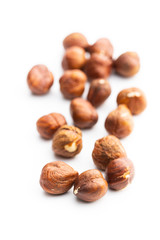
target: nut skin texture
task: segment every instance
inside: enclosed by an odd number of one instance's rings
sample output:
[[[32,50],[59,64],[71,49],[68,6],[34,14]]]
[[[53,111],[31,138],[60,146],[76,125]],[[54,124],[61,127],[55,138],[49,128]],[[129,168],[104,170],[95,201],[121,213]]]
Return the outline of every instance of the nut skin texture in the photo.
[[[75,69],[74,70],[70,70],[66,71],[65,72],[62,77],[61,77],[59,81],[60,85],[60,89],[64,97],[68,99],[72,99],[78,97],[80,97],[83,93],[85,88],[85,84],[87,79],[87,76],[81,70]]]
[[[62,61],[62,66],[64,70],[73,69],[81,69],[85,64],[86,60],[85,53],[84,49],[76,46],[72,46],[74,47],[71,47],[67,49]]]
[[[127,105],[122,104],[118,106],[117,109],[116,109],[109,113],[108,117],[106,118],[105,125],[106,130],[111,134],[119,138],[123,138],[126,137],[132,132],[134,124],[133,119],[133,117],[130,111],[126,106]]]
[[[33,94],[40,95],[46,94],[49,90],[52,85],[53,85],[54,79],[53,75],[52,74],[45,65],[38,64],[40,65],[35,65],[29,72],[27,78],[27,82],[30,89]]]
[[[54,134],[57,130],[60,127],[66,124],[66,120],[65,120],[64,116],[58,113],[50,113],[50,114],[43,116],[40,118],[38,120],[36,124],[37,125],[37,129],[39,133],[43,138],[48,139],[52,139]]]
[[[72,33],[70,34],[64,39],[63,44],[64,48],[66,49],[73,46],[77,46],[85,49],[89,46],[88,42],[86,38],[83,34],[75,32],[76,33]]]
[[[43,167],[40,178],[40,184],[44,191],[51,194],[61,194],[65,193],[72,187],[78,176],[78,172],[76,171],[71,167],[67,164],[61,161],[56,161],[47,164]]]
[[[87,100],[91,102],[94,107],[98,107],[109,97],[111,93],[111,89],[110,85],[108,81],[104,79],[96,79],[92,81],[90,86],[87,98]]]
[[[106,180],[107,178],[109,188],[115,190],[120,190],[124,188],[130,183],[132,182],[134,175],[134,167],[132,161],[127,158],[117,158],[119,159],[115,159],[109,163],[106,169]]]
[[[92,156],[94,163],[99,169],[104,170],[105,170],[108,164],[115,159],[122,157],[126,157],[126,153],[125,150],[120,141],[118,138],[112,135],[109,135],[107,136],[97,140],[95,143],[94,150],[93,148]]]
[[[110,75],[112,66],[112,60],[106,56],[102,54],[99,54],[95,53],[91,55],[91,56],[86,62],[85,67],[84,65],[84,70],[87,75],[90,81],[91,80],[98,78],[106,78]]]
[[[90,128],[96,124],[98,120],[98,115],[95,108],[94,108],[90,102],[81,98],[76,98],[71,101],[70,108],[71,115],[73,119],[75,125],[80,128],[84,129],[86,128]]]
[[[134,88],[131,88],[125,89],[120,92],[117,97],[117,104],[125,104],[130,110],[133,115],[135,115],[139,114],[144,111],[147,105],[147,102],[146,97],[142,90],[141,90],[138,88],[132,87]]]
[[[79,175],[75,183],[74,188],[74,194],[80,199],[87,202],[92,202],[97,200],[104,196],[107,191],[108,187],[107,181],[103,178],[103,176],[99,170],[94,169],[92,170],[88,170]]]
[[[92,54],[94,53],[103,54],[110,58],[112,58],[113,54],[113,47],[110,41],[108,41],[110,40],[106,38],[102,38],[98,40],[94,43],[94,44],[89,47],[88,46],[88,51]]]
[[[55,153],[56,154],[63,157],[67,158],[71,158],[78,154],[81,151],[82,147],[82,135],[81,130],[73,126],[64,125],[58,129],[54,135],[52,144],[52,148]]]
[[[118,74],[124,77],[130,77],[134,75],[139,71],[140,67],[140,60],[138,54],[134,52],[127,52],[119,56],[117,60],[115,60],[114,64],[115,70]]]

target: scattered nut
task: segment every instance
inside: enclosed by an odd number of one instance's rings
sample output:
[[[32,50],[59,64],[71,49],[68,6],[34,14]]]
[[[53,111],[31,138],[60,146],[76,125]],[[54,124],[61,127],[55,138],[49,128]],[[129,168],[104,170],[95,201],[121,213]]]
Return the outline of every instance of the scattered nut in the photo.
[[[42,137],[47,139],[51,139],[58,128],[66,124],[66,120],[65,120],[64,116],[58,113],[50,113],[50,114],[43,116],[39,119],[38,120],[36,124],[37,125],[37,129],[39,133]]]
[[[105,126],[106,130],[111,134],[114,135],[119,138],[123,138],[127,136],[132,132],[134,123],[133,124],[133,119],[132,115],[130,111],[126,106],[127,105],[122,104],[118,106],[117,109],[116,109],[110,113],[109,114],[107,118],[106,117]]]
[[[48,92],[51,86],[53,85],[54,79],[52,74],[45,65],[37,65],[33,67],[28,74],[27,78],[27,82],[29,87],[32,92],[33,93],[37,95],[42,95]]]
[[[130,183],[132,182],[134,175],[134,167],[132,161],[127,158],[117,158],[119,159],[115,159],[109,163],[106,169],[106,178],[108,182],[109,188],[116,190],[120,190],[124,188]]]
[[[98,119],[98,115],[95,109],[90,102],[81,98],[76,98],[71,101],[70,108],[71,115],[73,119],[75,125],[80,128],[90,128],[97,123]]]
[[[74,70],[70,70],[66,71],[65,72],[62,76],[59,81],[60,85],[60,89],[65,98],[70,99],[72,99],[76,97],[80,97],[83,93],[85,88],[85,82],[86,84],[87,77],[81,70],[75,69]]]
[[[110,41],[108,40],[110,39],[105,38],[101,38],[92,45],[88,47],[88,51],[92,54],[93,53],[103,54],[110,58],[112,58],[113,54],[113,47]]]
[[[42,171],[40,178],[40,184],[44,191],[51,194],[62,194],[66,192],[72,187],[78,176],[78,172],[76,171],[70,166],[64,162],[60,161],[57,161],[46,164],[43,168]]]
[[[103,178],[103,176],[99,170],[93,169],[94,170],[90,170],[86,171],[79,175],[75,183],[74,188],[74,194],[80,199],[84,201],[89,202],[95,201],[99,199],[104,196],[107,191],[108,187],[107,181]]]
[[[121,143],[119,139],[114,136],[110,135],[107,136],[102,138],[96,141],[95,144],[92,154],[92,157],[95,164],[99,169],[104,170],[105,170],[110,161],[114,160],[114,159],[122,157],[126,157],[126,153],[124,148]]]
[[[108,81],[104,79],[96,79],[92,81],[90,86],[87,98],[89,102],[90,101],[91,102],[93,106],[97,107],[101,105],[110,95],[111,93],[111,89],[110,85]]]
[[[81,151],[82,147],[82,135],[81,130],[73,126],[64,125],[58,129],[54,135],[52,145],[53,151],[56,152],[54,153],[63,157],[69,158],[73,157],[79,153]]]
[[[127,88],[129,89],[125,89],[120,92],[117,97],[117,101],[118,105],[121,104],[125,104],[130,110],[133,115],[136,115],[141,113],[142,112],[143,112],[147,105],[147,101],[145,95],[142,90],[141,90],[138,88]]]
[[[79,33],[75,32],[77,33],[72,33],[65,38],[63,42],[63,45],[65,49],[73,46],[77,46],[85,49],[86,48],[87,48],[89,44],[88,43],[87,39],[86,38],[83,34]]]
[[[133,52],[127,52],[119,56],[117,60],[115,60],[114,65],[116,72],[124,77],[130,77],[134,75],[139,71],[140,67],[140,63],[139,56],[138,57],[137,53]]]

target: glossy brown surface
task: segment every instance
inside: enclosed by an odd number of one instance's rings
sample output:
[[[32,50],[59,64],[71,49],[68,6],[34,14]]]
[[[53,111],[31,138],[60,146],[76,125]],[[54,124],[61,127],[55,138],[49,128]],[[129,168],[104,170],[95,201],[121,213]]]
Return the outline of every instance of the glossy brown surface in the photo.
[[[123,138],[126,137],[132,132],[134,124],[133,119],[133,117],[130,111],[125,104],[120,104],[116,109],[109,113],[108,117],[106,118],[105,125],[106,130],[111,134],[119,138]]]
[[[76,171],[71,167],[67,164],[61,161],[56,161],[47,164],[43,167],[40,178],[40,184],[44,191],[51,194],[62,194],[68,191],[73,185],[78,176],[78,172]]]
[[[99,169],[104,170],[105,170],[110,161],[114,160],[114,159],[122,157],[126,157],[126,153],[124,148],[121,143],[119,139],[114,136],[110,135],[107,136],[97,140],[95,143],[95,145],[92,153],[92,157],[95,164]]]
[[[90,128],[96,124],[98,120],[98,115],[95,109],[90,102],[81,98],[76,98],[71,101],[70,108],[71,115],[73,119],[75,125],[80,128]]]
[[[94,53],[103,54],[110,58],[112,58],[113,54],[113,47],[109,39],[105,38],[102,38],[98,40],[92,45],[88,48],[88,51],[92,54]]]
[[[99,170],[93,169],[94,170],[90,170],[86,171],[79,175],[75,183],[74,188],[74,194],[80,199],[84,201],[90,202],[95,201],[99,199],[104,196],[107,191],[108,187],[107,181],[103,178],[103,176]]]
[[[86,38],[83,34],[77,32],[69,34],[65,39],[64,38],[63,45],[65,49],[73,46],[77,46],[85,49],[86,48],[87,48],[89,44],[88,43],[88,42]]]
[[[27,82],[29,87],[32,92],[33,93],[37,95],[42,95],[48,92],[51,86],[53,85],[54,79],[52,74],[45,65],[35,65],[29,72],[27,78]]]
[[[130,159],[124,158],[119,158],[114,160],[109,163],[106,169],[106,178],[108,182],[109,188],[113,189],[114,190],[120,190],[124,188],[130,183],[132,182],[134,175],[134,168],[133,164]]]

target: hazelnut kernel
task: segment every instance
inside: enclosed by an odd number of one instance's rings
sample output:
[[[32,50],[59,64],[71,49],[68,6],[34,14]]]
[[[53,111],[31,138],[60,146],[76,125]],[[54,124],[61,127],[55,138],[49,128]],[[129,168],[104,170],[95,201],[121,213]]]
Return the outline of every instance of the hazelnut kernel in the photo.
[[[110,41],[108,41],[110,40],[106,38],[102,38],[98,40],[94,43],[94,44],[88,47],[88,51],[92,54],[94,53],[103,54],[110,58],[112,58],[113,54],[113,47]]]
[[[89,44],[88,43],[88,42],[86,38],[83,34],[79,33],[75,32],[77,33],[72,33],[70,34],[64,39],[63,44],[64,48],[66,49],[73,46],[77,46],[85,49],[86,48],[87,48]]]

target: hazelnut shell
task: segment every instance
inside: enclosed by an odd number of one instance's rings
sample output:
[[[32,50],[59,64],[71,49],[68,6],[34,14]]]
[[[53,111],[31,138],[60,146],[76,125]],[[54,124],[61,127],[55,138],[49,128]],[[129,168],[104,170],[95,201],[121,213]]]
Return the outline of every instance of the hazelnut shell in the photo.
[[[66,49],[73,46],[77,46],[85,49],[86,48],[89,46],[88,42],[86,38],[83,34],[77,32],[69,34],[64,40],[63,43],[64,48]]]

